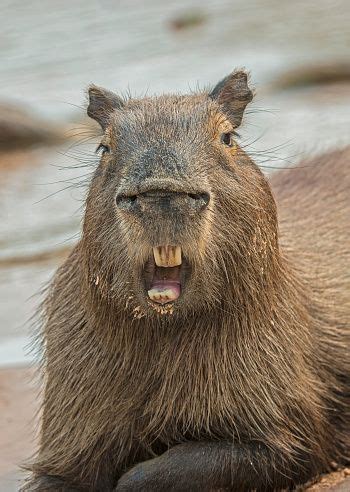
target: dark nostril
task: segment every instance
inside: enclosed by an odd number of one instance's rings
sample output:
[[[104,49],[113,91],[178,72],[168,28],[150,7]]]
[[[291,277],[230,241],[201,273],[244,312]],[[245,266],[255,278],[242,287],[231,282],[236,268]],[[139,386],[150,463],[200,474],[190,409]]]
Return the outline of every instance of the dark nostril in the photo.
[[[207,207],[209,203],[210,199],[210,194],[205,192],[201,192],[203,193],[188,193],[187,196],[193,200],[193,206],[197,208],[203,209]]]
[[[120,194],[122,195],[117,195],[116,199],[116,203],[118,207],[123,208],[128,208],[133,204],[135,203],[137,199],[137,195],[126,195]]]
[[[191,193],[188,193],[188,196],[194,200],[197,200],[199,196],[199,195]]]

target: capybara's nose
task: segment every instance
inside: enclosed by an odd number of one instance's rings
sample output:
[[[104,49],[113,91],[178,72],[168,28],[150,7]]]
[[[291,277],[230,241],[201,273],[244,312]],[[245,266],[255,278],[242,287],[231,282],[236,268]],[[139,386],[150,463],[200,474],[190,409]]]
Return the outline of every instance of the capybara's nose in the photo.
[[[181,192],[174,192],[166,190],[153,190],[137,194],[129,194],[121,193],[117,195],[116,200],[117,207],[122,210],[137,214],[142,214],[160,212],[168,212],[173,213],[177,211],[183,213],[187,213],[191,214],[203,211],[208,205],[210,201],[210,194],[206,192],[189,193]]]

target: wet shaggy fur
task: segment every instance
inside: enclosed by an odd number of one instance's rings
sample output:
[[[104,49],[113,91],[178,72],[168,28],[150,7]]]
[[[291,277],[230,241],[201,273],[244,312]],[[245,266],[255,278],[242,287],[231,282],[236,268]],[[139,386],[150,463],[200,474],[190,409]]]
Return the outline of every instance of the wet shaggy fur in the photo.
[[[103,143],[107,148],[91,182],[81,239],[55,276],[44,304],[42,335],[45,343],[44,377],[45,389],[39,454],[30,467],[32,474],[22,491],[224,490],[278,490],[299,484],[337,464],[350,462],[350,255],[349,251],[350,181],[350,149],[330,153],[302,163],[298,169],[283,170],[268,180],[239,146],[234,135],[231,147],[222,143],[222,134],[234,132],[250,99],[245,76],[238,72],[218,85],[214,92],[188,96],[167,96],[125,101],[95,87],[90,90],[89,114],[99,121],[104,130]],[[142,281],[143,268],[156,244],[180,244],[188,264],[185,287],[177,303],[162,312],[148,300]],[[157,209],[157,204],[145,202],[138,213],[118,209],[115,196],[142,196],[144,190],[159,188],[187,193],[202,190],[211,194],[208,208],[200,214],[189,214],[186,203],[175,202],[171,212]]]

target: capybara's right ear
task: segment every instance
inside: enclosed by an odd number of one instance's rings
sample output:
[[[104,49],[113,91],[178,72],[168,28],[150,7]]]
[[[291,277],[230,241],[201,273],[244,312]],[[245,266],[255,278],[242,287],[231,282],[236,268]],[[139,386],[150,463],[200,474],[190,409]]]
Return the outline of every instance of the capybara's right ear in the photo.
[[[89,102],[87,109],[88,116],[96,120],[101,126],[103,130],[105,129],[108,124],[110,117],[112,113],[115,109],[121,109],[125,104],[123,100],[118,96],[112,92],[97,86],[91,85],[88,90]]]
[[[253,98],[253,93],[248,84],[248,74],[243,70],[236,70],[220,81],[210,93],[209,97],[218,102],[237,128],[241,123],[244,111],[248,103],[250,103]]]

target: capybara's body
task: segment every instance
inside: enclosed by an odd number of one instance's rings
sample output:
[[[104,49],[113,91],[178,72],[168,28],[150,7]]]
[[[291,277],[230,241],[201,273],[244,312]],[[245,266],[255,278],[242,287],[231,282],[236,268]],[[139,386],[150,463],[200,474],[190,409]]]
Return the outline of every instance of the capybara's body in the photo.
[[[82,238],[66,262],[57,272],[44,305],[43,322],[45,387],[40,448],[24,490],[91,491],[133,491],[278,490],[295,486],[337,465],[348,463],[350,456],[350,165],[350,149],[329,153],[273,175],[270,183],[238,145],[235,130],[251,97],[245,73],[233,72],[211,92],[190,96],[165,96],[127,101],[94,86],[90,90],[89,115],[97,120],[104,130],[101,161],[94,175],[88,196]]]

